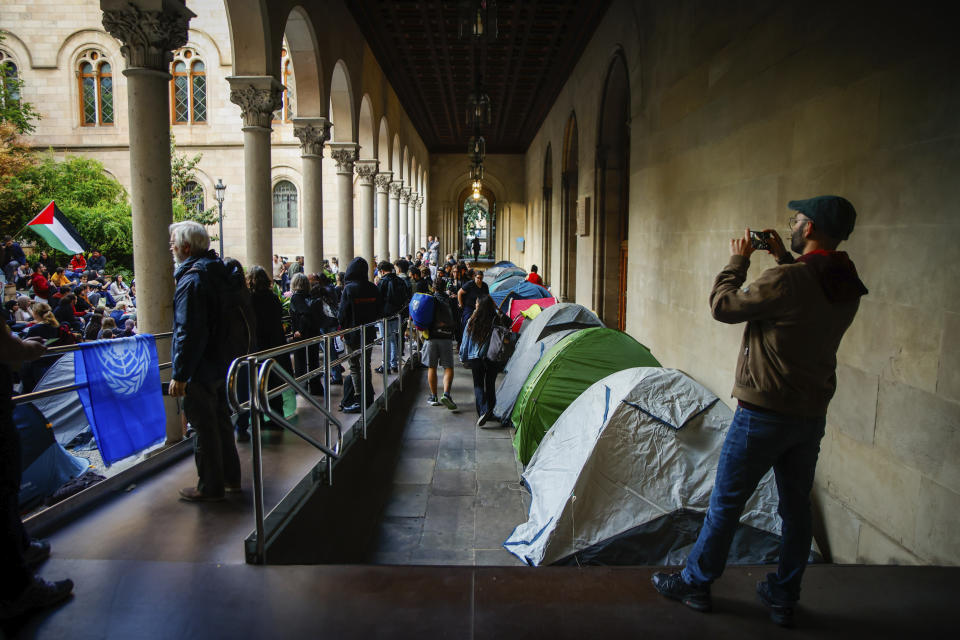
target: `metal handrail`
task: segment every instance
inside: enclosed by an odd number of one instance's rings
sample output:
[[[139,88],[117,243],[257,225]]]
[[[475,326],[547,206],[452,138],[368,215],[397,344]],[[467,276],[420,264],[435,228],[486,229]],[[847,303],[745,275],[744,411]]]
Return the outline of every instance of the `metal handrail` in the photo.
[[[328,484],[333,484],[333,464],[343,453],[343,424],[331,412],[330,376],[332,367],[359,354],[360,364],[361,389],[355,391],[361,398],[362,438],[367,438],[368,412],[366,352],[379,344],[383,355],[384,411],[388,405],[388,340],[390,323],[397,320],[396,335],[399,340],[408,328],[402,312],[359,326],[328,333],[243,356],[232,361],[227,372],[227,401],[233,413],[250,410],[250,424],[252,432],[252,462],[256,540],[256,559],[263,561],[266,541],[263,494],[262,449],[260,438],[261,422],[264,415],[282,427],[291,431],[326,455]],[[269,405],[270,399],[290,388],[305,398],[323,414],[326,423],[327,445],[318,442],[293,425]],[[306,373],[298,377],[287,371],[276,363],[276,357],[293,353],[303,348],[306,356]],[[360,347],[348,350],[341,358],[330,358],[331,339],[360,331]],[[325,378],[324,402],[320,403],[300,383],[322,374]],[[251,400],[240,403],[237,386],[242,367],[246,367]],[[323,345],[323,366],[310,372],[309,347]],[[366,330],[374,325],[380,328],[381,336],[367,345]],[[337,442],[333,450],[329,448],[331,422],[337,427]],[[272,374],[281,378],[282,384],[270,390],[269,383]],[[402,375],[399,383],[402,391]]]

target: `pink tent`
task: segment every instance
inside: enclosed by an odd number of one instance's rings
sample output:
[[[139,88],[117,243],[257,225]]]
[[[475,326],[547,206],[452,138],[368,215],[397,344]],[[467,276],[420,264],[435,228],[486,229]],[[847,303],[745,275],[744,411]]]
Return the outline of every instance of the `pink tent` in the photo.
[[[518,333],[523,321],[521,313],[534,305],[538,305],[543,309],[551,306],[557,303],[556,298],[550,297],[551,298],[529,299],[515,299],[511,300],[508,314],[512,321],[512,330]]]

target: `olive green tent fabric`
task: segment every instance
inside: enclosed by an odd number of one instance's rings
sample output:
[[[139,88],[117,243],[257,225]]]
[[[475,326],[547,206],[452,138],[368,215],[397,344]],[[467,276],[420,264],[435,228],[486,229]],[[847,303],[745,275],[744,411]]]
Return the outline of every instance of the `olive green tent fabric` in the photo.
[[[594,327],[570,334],[551,348],[537,364],[522,387],[510,418],[516,428],[514,447],[521,462],[526,466],[543,437],[563,411],[591,384],[615,372],[634,367],[659,367],[660,363],[655,359],[648,349],[626,333],[603,327]]]

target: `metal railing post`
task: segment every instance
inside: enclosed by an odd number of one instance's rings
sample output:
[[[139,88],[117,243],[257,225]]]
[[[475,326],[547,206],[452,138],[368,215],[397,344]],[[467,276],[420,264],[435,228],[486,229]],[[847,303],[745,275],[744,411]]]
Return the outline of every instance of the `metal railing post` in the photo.
[[[383,385],[384,411],[387,411],[388,397],[389,396],[388,389],[388,372],[389,368],[388,355],[388,342],[391,338],[389,334],[389,320],[385,317],[383,320],[383,332],[382,330],[383,340],[382,348],[383,354]],[[394,344],[394,352],[396,355],[396,349]],[[399,362],[398,364],[398,372],[399,370]]]
[[[398,347],[403,346],[404,321],[401,315],[398,319],[397,334],[397,338]],[[401,353],[398,358],[399,386],[399,391],[403,392],[403,359],[402,355],[403,351],[401,348]]]
[[[361,333],[360,350],[361,386],[362,388],[360,393],[361,405],[362,435],[365,440],[367,437],[367,378],[366,355],[366,325],[361,325],[359,329]]]
[[[247,363],[250,414],[249,418],[252,434],[252,453],[253,493],[255,513],[256,539],[256,560],[258,564],[265,564],[265,542],[264,507],[262,465],[261,418],[259,403],[256,399],[256,391],[258,387],[258,373],[253,363],[254,359],[248,358]]]

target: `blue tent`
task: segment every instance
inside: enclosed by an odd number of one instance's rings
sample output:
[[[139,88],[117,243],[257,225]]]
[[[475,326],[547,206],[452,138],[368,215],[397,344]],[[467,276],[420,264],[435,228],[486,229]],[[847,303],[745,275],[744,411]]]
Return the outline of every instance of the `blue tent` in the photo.
[[[31,403],[17,405],[14,409],[13,418],[19,434],[22,460],[22,473],[19,494],[19,503],[21,508],[27,508],[47,498],[68,481],[79,476],[89,468],[89,462],[85,459],[71,455],[57,442],[50,424],[41,412]]]
[[[525,280],[519,283],[515,286],[509,289],[503,288],[491,292],[490,294],[496,304],[501,310],[505,311],[507,305],[504,303],[509,299],[530,299],[549,298],[553,295],[544,288]]]
[[[523,276],[516,275],[502,280],[498,280],[488,286],[491,293],[501,289],[509,290],[515,287],[521,282],[525,280]]]

